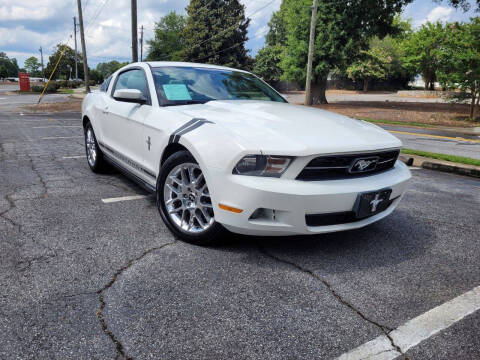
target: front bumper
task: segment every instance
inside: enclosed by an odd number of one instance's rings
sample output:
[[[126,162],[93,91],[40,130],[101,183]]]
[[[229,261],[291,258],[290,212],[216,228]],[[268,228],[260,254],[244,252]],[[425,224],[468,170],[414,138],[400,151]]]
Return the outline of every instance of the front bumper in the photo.
[[[216,220],[232,232],[248,235],[277,236],[285,235],[318,234],[360,228],[379,220],[390,214],[398,204],[406,189],[408,180],[412,177],[408,168],[403,162],[397,161],[393,169],[380,174],[359,178],[341,180],[319,181],[299,181],[294,179],[254,177],[227,174],[215,169],[209,169],[209,181]],[[370,217],[351,223],[322,226],[307,226],[306,215],[311,214],[318,214],[337,213],[352,211],[359,193],[370,192],[388,188],[393,190],[390,199],[395,199],[387,210]],[[239,214],[220,209],[218,204],[222,204],[244,210]],[[267,216],[252,218],[257,209],[266,209]],[[275,217],[269,217],[270,210],[275,210]]]

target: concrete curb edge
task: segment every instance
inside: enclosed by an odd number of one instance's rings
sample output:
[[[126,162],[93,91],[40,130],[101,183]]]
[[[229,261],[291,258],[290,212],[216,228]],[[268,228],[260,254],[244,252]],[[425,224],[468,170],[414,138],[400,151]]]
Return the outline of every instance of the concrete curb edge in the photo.
[[[433,170],[461,175],[468,176],[476,178],[480,178],[480,167],[469,165],[450,162],[429,158],[422,157],[414,155],[401,154],[399,158],[400,160],[409,166],[415,166],[420,167],[426,169]]]

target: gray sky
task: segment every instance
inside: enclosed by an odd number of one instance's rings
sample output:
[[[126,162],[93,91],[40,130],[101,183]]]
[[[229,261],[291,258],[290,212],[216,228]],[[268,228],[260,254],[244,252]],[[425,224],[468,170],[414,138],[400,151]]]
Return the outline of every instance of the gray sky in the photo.
[[[21,66],[26,58],[33,55],[39,57],[38,49],[42,45],[46,63],[56,43],[68,41],[73,48],[73,41],[70,37],[73,32],[73,16],[77,15],[76,0],[0,0],[0,51],[6,52],[9,57],[15,57]],[[131,55],[130,22],[130,0],[83,0],[89,66],[94,67],[97,63],[111,60],[128,61]],[[264,45],[264,36],[268,30],[267,24],[272,13],[279,8],[281,0],[240,0],[246,7],[246,15],[252,18],[249,30],[249,40],[247,46],[253,56]],[[403,18],[411,18],[414,26],[418,26],[427,21],[446,21],[465,20],[474,15],[473,9],[467,13],[460,10],[455,10],[444,3],[437,3],[430,0],[416,0],[404,10]],[[138,0],[138,26],[144,25],[146,40],[153,36],[154,22],[164,15],[173,10],[184,14],[188,0]]]

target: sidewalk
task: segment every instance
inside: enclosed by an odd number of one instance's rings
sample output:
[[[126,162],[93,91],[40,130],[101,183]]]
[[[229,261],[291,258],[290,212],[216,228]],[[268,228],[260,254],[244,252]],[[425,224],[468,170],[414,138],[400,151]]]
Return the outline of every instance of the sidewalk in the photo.
[[[87,94],[84,92],[86,92],[86,88],[84,87],[78,87],[80,88],[73,89],[73,94],[70,96],[73,98],[79,99],[83,99],[85,98]],[[91,91],[98,90],[99,88],[99,86],[91,86],[90,89]]]

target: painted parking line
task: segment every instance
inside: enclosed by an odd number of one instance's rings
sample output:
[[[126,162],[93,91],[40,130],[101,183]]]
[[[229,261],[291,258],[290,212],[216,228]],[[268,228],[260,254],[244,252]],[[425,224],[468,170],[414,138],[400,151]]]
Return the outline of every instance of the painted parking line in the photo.
[[[480,286],[479,286],[437,307],[432,309],[409,321],[390,332],[389,335],[396,346],[404,353],[413,347],[441,331],[446,329],[464,318],[480,309]],[[384,334],[337,358],[337,360],[357,360],[361,359],[380,360],[392,360],[402,355],[392,344],[392,342]]]
[[[480,143],[480,140],[469,139],[460,137],[452,137],[436,135],[420,133],[391,130],[387,130],[391,133],[399,134],[416,136],[421,137],[431,138],[444,139],[454,141],[470,142],[475,143]]]
[[[85,138],[82,136],[67,136],[65,137],[42,137],[41,140],[47,140],[64,139],[68,139],[81,138]]]
[[[420,170],[423,168],[419,167],[409,167],[410,170]]]
[[[105,203],[112,203],[119,202],[136,200],[143,199],[147,198],[149,196],[143,195],[134,195],[132,196],[128,196],[112,198],[102,199],[102,202]]]
[[[86,155],[80,155],[76,156],[64,156],[63,159],[75,159],[86,158]]]
[[[34,129],[51,128],[80,128],[83,126],[77,125],[51,125],[47,126],[39,126],[31,127]]]

